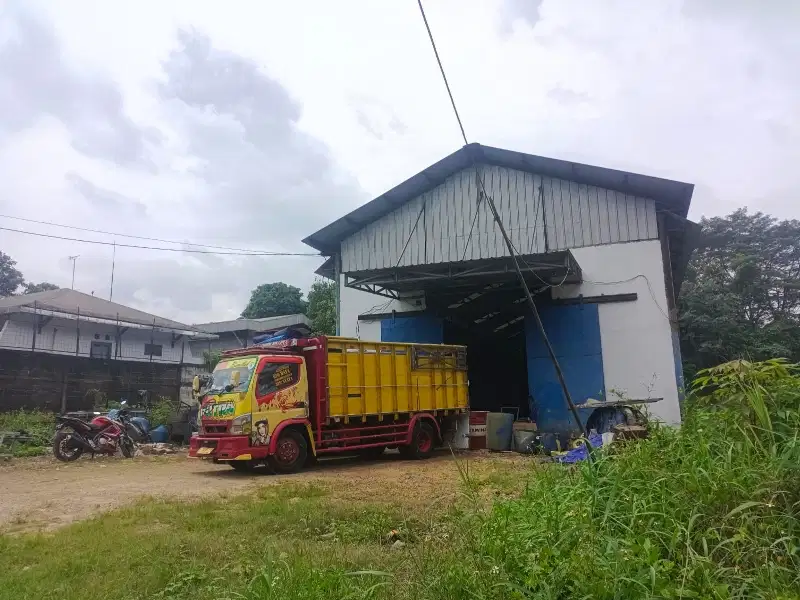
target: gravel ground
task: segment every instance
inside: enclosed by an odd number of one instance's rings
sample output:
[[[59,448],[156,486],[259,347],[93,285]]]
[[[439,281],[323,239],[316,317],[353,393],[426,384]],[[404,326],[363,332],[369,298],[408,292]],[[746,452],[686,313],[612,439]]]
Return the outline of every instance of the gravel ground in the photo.
[[[368,462],[352,459],[323,461],[313,468],[294,475],[240,474],[225,466],[186,458],[185,454],[162,456],[141,456],[127,460],[120,457],[83,458],[73,463],[61,463],[50,457],[19,459],[0,465],[0,531],[11,532],[53,529],[132,502],[143,497],[193,499],[231,493],[247,493],[259,487],[285,484],[314,483],[327,487],[337,499],[422,507],[452,499],[459,493],[459,476],[454,457],[443,451],[427,461],[403,461],[397,454],[389,453],[379,460]],[[492,454],[484,453],[469,453],[469,470],[472,475],[511,473],[527,460],[516,454]]]

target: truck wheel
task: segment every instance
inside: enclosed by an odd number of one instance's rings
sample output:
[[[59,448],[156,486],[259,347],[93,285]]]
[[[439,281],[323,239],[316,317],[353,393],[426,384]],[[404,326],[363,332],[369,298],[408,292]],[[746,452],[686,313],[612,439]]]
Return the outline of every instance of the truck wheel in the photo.
[[[299,432],[288,428],[281,433],[276,446],[275,454],[268,457],[269,466],[277,473],[287,474],[299,471],[304,465],[307,459],[307,445],[305,437]]]
[[[436,436],[433,427],[428,423],[422,422],[417,424],[412,435],[411,445],[400,447],[401,453],[404,457],[416,459],[425,459],[430,457],[434,449]]]

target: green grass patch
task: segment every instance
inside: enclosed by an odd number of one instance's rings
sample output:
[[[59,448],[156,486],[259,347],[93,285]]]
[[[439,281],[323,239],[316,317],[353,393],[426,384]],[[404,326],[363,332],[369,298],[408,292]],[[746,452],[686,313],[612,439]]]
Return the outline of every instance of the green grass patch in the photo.
[[[48,454],[51,450],[51,442],[54,434],[55,420],[55,413],[36,410],[31,411],[19,410],[8,412],[0,412],[0,431],[25,432],[31,439],[22,443],[17,443],[10,447],[0,448],[0,455],[10,452],[13,457],[27,457]]]
[[[121,598],[218,598],[234,592],[246,592],[253,597],[318,597],[302,595],[269,596],[265,586],[277,576],[284,583],[309,577],[318,582],[308,589],[323,590],[330,584],[349,591],[378,576],[348,574],[384,567],[389,545],[387,534],[394,529],[411,544],[425,525],[414,517],[373,507],[346,505],[331,501],[320,487],[283,485],[264,488],[258,494],[191,503],[150,500],[47,534],[0,537],[0,553],[4,558],[4,567],[0,575],[0,598],[62,599]],[[327,582],[327,572],[334,583]]]

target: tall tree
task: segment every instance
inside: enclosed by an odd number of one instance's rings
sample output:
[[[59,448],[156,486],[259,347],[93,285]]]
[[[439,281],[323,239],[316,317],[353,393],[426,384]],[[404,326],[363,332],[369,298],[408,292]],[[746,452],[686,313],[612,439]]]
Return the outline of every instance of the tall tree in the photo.
[[[781,221],[759,212],[750,214],[744,208],[726,216],[703,219],[701,238],[688,269],[680,301],[682,350],[688,372],[735,358],[763,359],[777,356],[800,360],[800,220]]]
[[[281,282],[260,285],[252,291],[250,301],[242,313],[242,318],[261,318],[292,314],[306,313],[307,304],[303,299],[302,291],[298,288]]]
[[[59,287],[55,285],[48,282],[37,283],[27,282],[23,284],[24,289],[23,293],[28,294],[59,289]]]
[[[0,297],[10,296],[14,294],[24,281],[22,273],[16,269],[16,262],[9,256],[0,251]]]
[[[312,330],[318,334],[335,335],[336,329],[335,282],[318,278],[312,285],[308,295],[308,316],[311,321]]]

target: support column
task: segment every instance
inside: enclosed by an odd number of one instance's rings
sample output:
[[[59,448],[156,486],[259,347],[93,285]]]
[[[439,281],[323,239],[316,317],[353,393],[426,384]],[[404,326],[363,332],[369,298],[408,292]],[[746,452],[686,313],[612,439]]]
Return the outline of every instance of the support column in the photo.
[[[62,371],[62,376],[61,399],[60,412],[63,416],[67,411],[67,368],[63,366]]]

